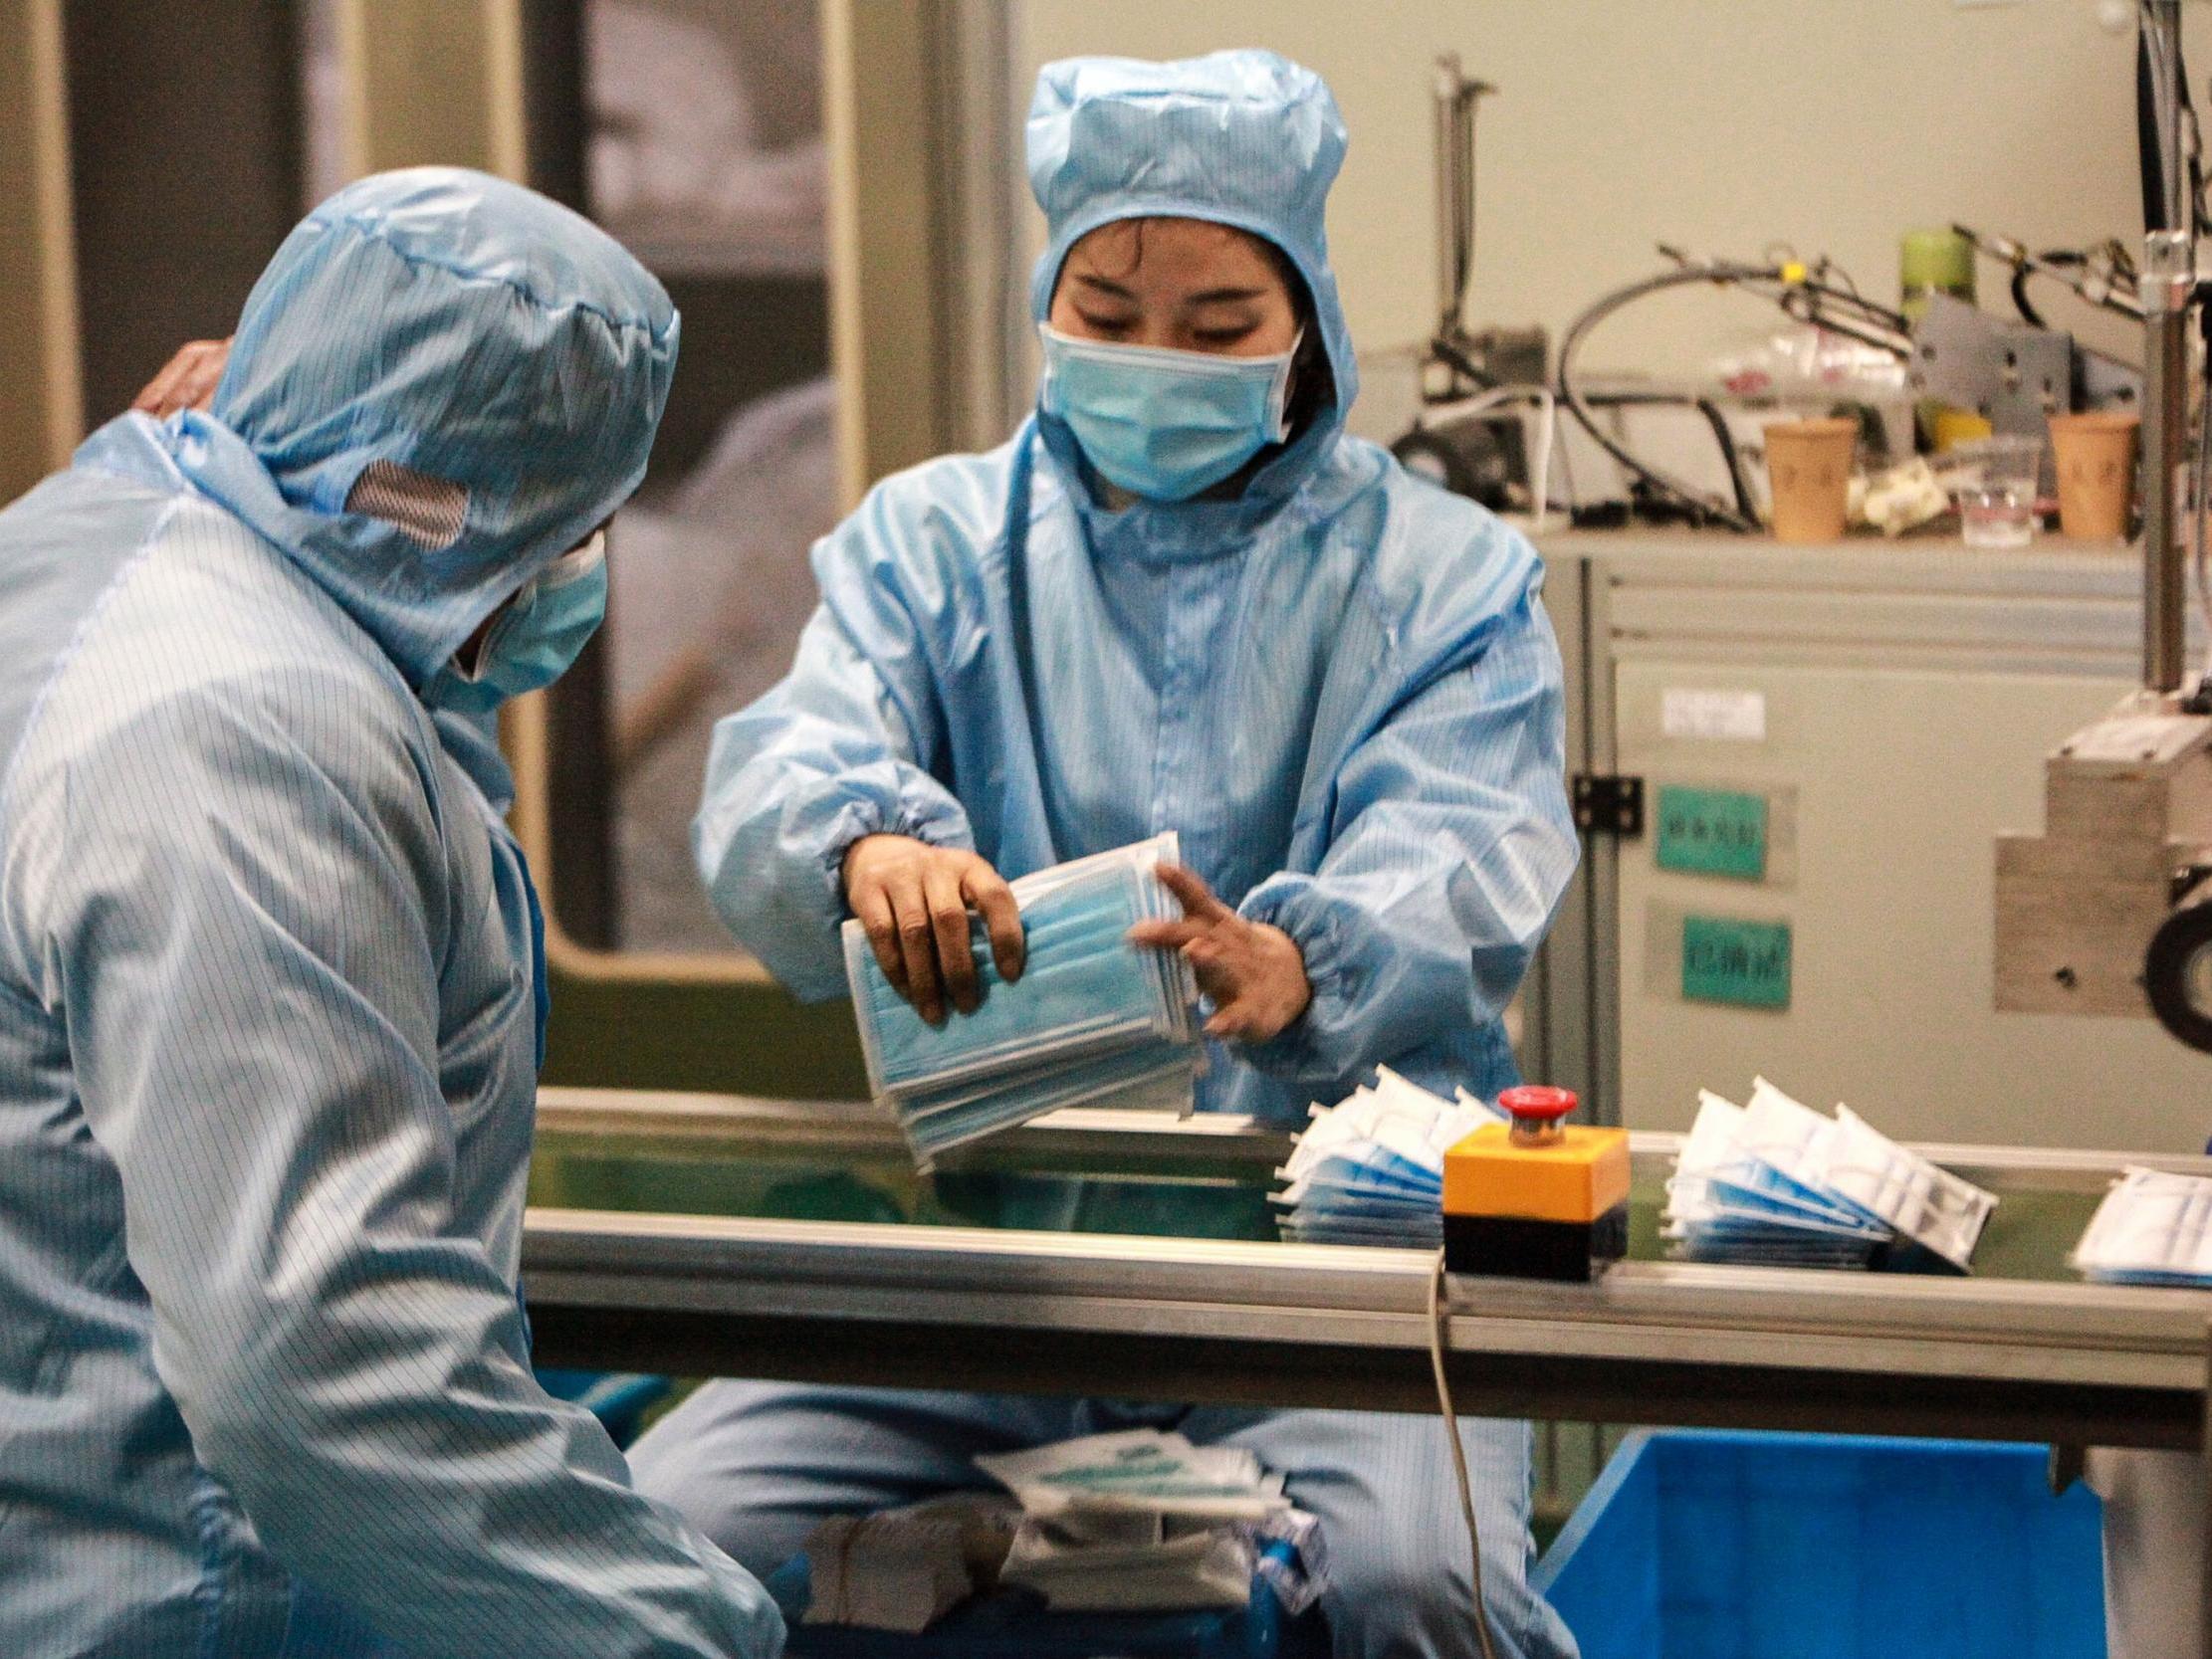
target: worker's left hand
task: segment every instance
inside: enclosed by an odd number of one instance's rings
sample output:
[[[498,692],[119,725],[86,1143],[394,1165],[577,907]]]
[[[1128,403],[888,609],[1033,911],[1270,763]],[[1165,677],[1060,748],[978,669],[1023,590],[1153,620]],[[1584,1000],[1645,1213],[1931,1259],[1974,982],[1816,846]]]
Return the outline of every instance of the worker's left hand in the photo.
[[[1130,931],[1129,939],[1140,945],[1179,950],[1192,963],[1199,986],[1216,1007],[1204,1030],[1211,1037],[1253,1044],[1269,1041],[1298,1019],[1312,999],[1300,946],[1280,929],[1241,917],[1216,897],[1202,878],[1186,868],[1163,864],[1157,874],[1185,910],[1183,922],[1143,922]]]
[[[207,410],[230,354],[232,339],[190,341],[181,347],[135,398],[131,407],[158,420],[187,409]]]

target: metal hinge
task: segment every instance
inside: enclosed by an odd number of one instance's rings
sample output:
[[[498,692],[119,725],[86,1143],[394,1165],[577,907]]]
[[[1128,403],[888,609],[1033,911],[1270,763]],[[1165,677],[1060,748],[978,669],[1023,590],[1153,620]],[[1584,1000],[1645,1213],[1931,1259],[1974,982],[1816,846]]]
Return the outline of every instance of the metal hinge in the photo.
[[[1603,774],[1576,774],[1572,780],[1573,817],[1578,828],[1587,833],[1606,833],[1631,840],[1643,835],[1645,822],[1645,796],[1643,777]]]

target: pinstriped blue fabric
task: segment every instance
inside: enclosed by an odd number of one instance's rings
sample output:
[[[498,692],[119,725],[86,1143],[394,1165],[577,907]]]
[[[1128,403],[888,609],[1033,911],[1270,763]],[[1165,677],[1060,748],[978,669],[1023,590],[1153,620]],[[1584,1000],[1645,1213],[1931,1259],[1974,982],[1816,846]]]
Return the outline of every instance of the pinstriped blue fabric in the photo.
[[[210,415],[186,415],[167,429],[179,467],[198,487],[301,561],[420,690],[490,612],[553,559],[576,545],[641,480],[676,361],[679,321],[663,290],[619,246],[575,215],[513,185],[458,169],[422,168],[381,175],[338,193],[288,236],[250,297]],[[356,481],[378,461],[457,484],[468,496],[462,531],[450,544],[428,549],[402,526],[344,510]]]
[[[1042,413],[996,453],[939,460],[885,482],[812,555],[823,599],[782,685],[718,727],[694,843],[717,906],[740,938],[802,996],[837,992],[841,851],[861,835],[888,830],[977,848],[1009,876],[1176,829],[1188,861],[1232,904],[1289,932],[1304,950],[1316,997],[1306,1018],[1265,1048],[1216,1053],[1202,1104],[1291,1120],[1381,1062],[1446,1093],[1455,1082],[1487,1094],[1515,1080],[1497,1017],[1515,989],[1578,856],[1564,791],[1561,670],[1532,547],[1477,507],[1410,478],[1387,453],[1341,433],[1354,362],[1321,237],[1322,201],[1343,152],[1343,128],[1319,80],[1269,53],[1235,53],[1168,66],[1090,59],[1046,67],[1029,120],[1030,174],[1052,230],[1033,296],[1041,318],[1066,246],[1097,222],[1133,213],[1197,213],[1269,234],[1305,273],[1335,374],[1337,401],[1267,459],[1233,499],[1103,508],[1066,425]]]
[[[1029,120],[1030,174],[1051,232],[1032,295],[1041,318],[1066,246],[1093,225],[1130,214],[1194,214],[1269,235],[1304,274],[1330,355],[1336,401],[1260,464],[1233,498],[1107,510],[1064,423],[1041,413],[996,453],[940,460],[885,482],[813,553],[822,599],[783,684],[718,727],[694,838],[703,873],[728,924],[792,988],[819,997],[840,989],[838,864],[853,839],[882,830],[978,849],[1010,876],[1176,829],[1186,860],[1244,913],[1281,925],[1302,946],[1316,995],[1306,1016],[1264,1049],[1217,1051],[1201,1104],[1289,1120],[1381,1061],[1434,1088],[1493,1091],[1515,1077],[1497,1020],[1573,869],[1577,848],[1564,792],[1561,670],[1532,547],[1476,507],[1409,478],[1385,452],[1342,435],[1354,364],[1322,239],[1322,203],[1343,151],[1343,128],[1319,80],[1269,53],[1235,53],[1167,66],[1087,59],[1046,68]],[[1076,1432],[1102,1409],[987,1397],[721,1383],[702,1390],[636,1448],[640,1485],[672,1496],[715,1536],[765,1558],[817,1515],[906,1500],[973,1479],[969,1454]],[[1342,1659],[1463,1654],[1473,1649],[1455,1498],[1434,1422],[1327,1412],[1193,1415],[1193,1436],[1243,1437],[1325,1521],[1338,1583],[1328,1611]],[[1483,1532],[1485,1597],[1504,1655],[1568,1659],[1574,1638],[1529,1586],[1527,1425],[1488,1421],[1465,1428]]]
[[[709,887],[732,930],[798,993],[821,997],[840,991],[837,863],[854,838],[885,829],[978,848],[1009,877],[1174,828],[1189,862],[1231,903],[1288,931],[1304,950],[1316,997],[1306,1017],[1265,1048],[1218,1051],[1201,1087],[1204,1105],[1291,1121],[1380,1062],[1446,1093],[1455,1082],[1488,1095],[1516,1079],[1497,1021],[1576,862],[1564,792],[1561,672],[1530,546],[1473,506],[1413,480],[1373,445],[1338,441],[1282,513],[1214,540],[1178,534],[1178,509],[1097,510],[1032,432],[1005,451],[936,462],[887,482],[814,552],[824,600],[782,685],[718,727],[695,840]],[[1025,522],[1014,515],[1030,445],[1043,448]]]
[[[1348,135],[1330,91],[1316,74],[1271,52],[1238,49],[1168,65],[1139,60],[1088,57],[1049,63],[1040,73],[1026,123],[1027,168],[1033,194],[1048,223],[1048,243],[1031,277],[1034,315],[1043,319],[1067,249],[1093,228],[1122,218],[1173,215],[1228,224],[1266,238],[1288,254],[1307,286],[1325,328],[1343,407],[1356,395],[1356,376],[1325,239],[1325,203],[1348,148]]]
[[[205,417],[161,427],[133,415],[103,429],[64,472],[0,515],[0,1653],[144,1656],[757,1655],[776,1650],[781,1623],[756,1582],[674,1515],[632,1491],[624,1462],[586,1412],[549,1399],[531,1377],[515,1278],[539,1048],[541,979],[527,871],[492,804],[506,782],[480,727],[432,714],[414,691],[453,635],[617,503],[650,441],[666,373],[652,335],[598,313],[659,289],[605,258],[598,232],[525,193],[451,174],[374,180],[339,197],[347,243],[311,269],[365,263],[330,294],[267,280],[248,311],[220,409],[257,437]],[[446,553],[321,505],[319,477],[351,478],[373,453],[433,467],[471,493],[467,527]],[[541,399],[601,430],[538,460]],[[589,255],[510,283],[504,243]],[[456,412],[448,388],[499,381],[506,403]],[[403,262],[371,225],[385,207],[418,242]],[[410,415],[468,425],[470,441],[410,436]],[[339,305],[311,328],[261,310]],[[282,442],[288,424],[356,434],[346,437]]]
[[[1286,1477],[1289,1496],[1322,1523],[1328,1582],[1322,1601],[1337,1659],[1473,1659],[1469,1554],[1440,1421],[1434,1415],[1306,1409],[1276,1411],[722,1381],[696,1391],[632,1448],[639,1486],[668,1496],[743,1562],[767,1573],[803,1546],[811,1527],[828,1516],[866,1512],[987,1485],[973,1458],[1142,1424],[1178,1430],[1199,1445],[1243,1447]],[[1530,1586],[1531,1431],[1526,1422],[1467,1418],[1460,1427],[1483,1546],[1483,1588],[1500,1659],[1574,1659],[1575,1641],[1559,1616]]]

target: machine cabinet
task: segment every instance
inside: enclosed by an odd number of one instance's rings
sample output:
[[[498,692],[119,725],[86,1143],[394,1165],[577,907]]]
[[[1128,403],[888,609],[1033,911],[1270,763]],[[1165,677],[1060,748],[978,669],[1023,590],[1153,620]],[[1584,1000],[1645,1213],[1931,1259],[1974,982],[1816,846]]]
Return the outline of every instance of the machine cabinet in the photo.
[[[1584,864],[1530,983],[1522,1052],[1527,1070],[1586,1090],[1600,1119],[1651,1130],[1687,1128],[1701,1087],[1739,1098],[1759,1073],[1821,1108],[1843,1099],[1898,1139],[2172,1151],[2199,1148],[2212,1129],[2212,1059],[2180,1046],[2150,1019],[2002,1014],[1993,1010],[1993,857],[1998,834],[2041,827],[2044,756],[2135,686],[2140,565],[2129,549],[2051,542],[2008,555],[1937,542],[1793,548],[1747,539],[1627,533],[1546,540],[1547,596],[1568,670],[1570,772],[1640,787],[1644,822],[1635,833],[1586,832]]]

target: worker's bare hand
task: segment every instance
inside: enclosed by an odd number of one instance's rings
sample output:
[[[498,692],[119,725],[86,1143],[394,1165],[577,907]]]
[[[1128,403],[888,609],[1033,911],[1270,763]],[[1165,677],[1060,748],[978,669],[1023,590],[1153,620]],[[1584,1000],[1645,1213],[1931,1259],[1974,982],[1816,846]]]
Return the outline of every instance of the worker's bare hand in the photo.
[[[186,409],[207,410],[230,354],[232,338],[192,341],[180,348],[138,394],[130,407],[160,419]]]
[[[945,1020],[947,1004],[963,1013],[975,1013],[984,996],[970,939],[971,912],[984,918],[997,971],[1007,983],[1019,977],[1024,962],[1024,936],[1016,903],[1007,884],[985,859],[971,852],[935,847],[910,837],[879,833],[856,841],[844,856],[843,877],[848,905],[865,930],[878,962],[893,986],[933,1025]]]
[[[1208,1036],[1251,1044],[1266,1043],[1301,1017],[1313,997],[1300,948],[1288,934],[1271,925],[1247,921],[1220,901],[1194,871],[1164,864],[1157,873],[1185,910],[1183,922],[1142,922],[1127,935],[1136,944],[1180,950],[1193,966],[1199,986],[1216,1007],[1205,1028]]]

